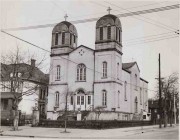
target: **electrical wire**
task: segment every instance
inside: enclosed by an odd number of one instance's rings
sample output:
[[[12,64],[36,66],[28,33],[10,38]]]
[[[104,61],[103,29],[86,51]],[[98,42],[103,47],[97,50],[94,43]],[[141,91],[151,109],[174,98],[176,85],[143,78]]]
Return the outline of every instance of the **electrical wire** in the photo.
[[[174,36],[179,36],[175,34],[166,34],[168,35],[164,34],[166,35],[154,36],[145,38],[137,39],[139,40],[135,39],[137,40],[126,41],[125,44],[136,43],[137,42],[146,41],[150,41],[154,39],[162,38]]]
[[[140,19],[136,17],[132,17],[135,18],[136,18],[136,19],[144,21],[153,25],[155,25],[159,27],[164,28],[164,29],[172,31],[176,31],[178,29],[175,29],[166,25],[162,23],[158,22],[159,24],[155,24],[155,23],[149,22],[145,20]],[[133,13],[133,12],[125,8],[123,8],[115,4],[113,4],[109,2],[103,1],[106,3],[110,4],[111,5],[119,8],[127,11],[131,13]],[[139,16],[149,20],[154,21],[154,20],[151,19],[143,16],[139,14],[137,15]],[[157,22],[157,21],[154,22],[158,23]],[[162,27],[162,25],[163,25],[163,26]],[[164,26],[166,27],[163,27]]]
[[[179,4],[174,4],[176,5],[171,5],[163,7],[159,7],[157,8],[144,10],[132,12],[119,14],[115,15],[118,17],[125,17],[137,15],[151,13],[162,11],[168,10],[175,9],[179,8]],[[50,24],[36,25],[32,26],[28,26],[13,28],[9,28],[3,29],[1,30],[8,31],[13,31],[24,30],[35,29],[42,28],[53,27],[58,23],[52,23]],[[92,18],[79,20],[69,21],[73,24],[77,24],[81,23],[92,22],[96,21],[101,17],[96,17],[98,18]]]
[[[10,34],[6,32],[1,30],[1,32],[2,32],[10,36],[20,40],[29,44],[40,49],[48,52],[51,53],[51,52],[38,46],[31,43],[20,38]],[[74,64],[78,65],[79,63],[76,62],[67,58],[61,56],[57,56],[59,57],[73,63]],[[97,71],[94,70],[94,69],[87,67],[86,68],[95,72],[98,74],[102,74],[101,75],[104,73]],[[114,78],[112,79],[117,80],[117,78],[110,76],[107,75],[107,77]],[[130,83],[126,83],[132,85],[136,87],[139,87],[140,89],[140,86],[134,85]],[[146,89],[151,91],[158,92],[150,89]],[[120,80],[118,81],[124,82],[126,81]]]

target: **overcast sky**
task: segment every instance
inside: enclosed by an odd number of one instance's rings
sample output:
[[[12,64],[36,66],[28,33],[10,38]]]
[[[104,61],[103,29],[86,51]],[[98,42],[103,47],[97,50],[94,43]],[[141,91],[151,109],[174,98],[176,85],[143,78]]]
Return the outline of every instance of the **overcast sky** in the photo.
[[[179,39],[174,32],[179,29],[179,9],[173,9],[164,11],[145,14],[138,16],[121,17],[120,19],[122,26],[123,62],[127,62],[136,61],[140,69],[140,73],[141,77],[149,82],[149,89],[156,90],[155,86],[156,82],[155,78],[158,76],[158,53],[161,53],[161,61],[162,77],[166,77],[172,73],[179,71]],[[67,12],[68,16],[67,21],[73,21],[98,17],[101,17],[108,13],[107,8],[109,5],[112,9],[111,14],[115,15],[129,12],[155,8],[178,4],[178,1],[173,0],[169,1],[136,1],[108,0],[102,1],[68,0],[40,0],[36,1],[30,0],[1,0],[1,29],[13,28],[36,25],[41,25],[53,23],[58,23],[64,20],[64,16]],[[9,36],[1,33],[1,53],[7,54],[15,50],[17,45],[21,48],[22,52],[29,52],[34,55],[34,58],[41,60],[43,56],[47,57],[42,70],[48,74],[50,58],[48,53]],[[51,39],[52,25],[51,27],[27,30],[9,31],[8,32],[45,49],[50,51],[51,43]],[[95,47],[95,27],[96,21],[90,22],[75,24],[78,34],[78,46],[81,44],[94,49]],[[153,96],[155,92],[149,91],[149,97]]]

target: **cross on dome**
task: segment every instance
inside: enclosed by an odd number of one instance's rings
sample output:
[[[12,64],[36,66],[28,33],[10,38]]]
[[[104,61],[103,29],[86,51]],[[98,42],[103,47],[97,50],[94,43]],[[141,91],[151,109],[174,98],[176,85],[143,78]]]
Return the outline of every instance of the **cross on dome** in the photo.
[[[66,22],[66,19],[67,21],[68,16],[66,13],[64,17]]]
[[[109,15],[111,10],[112,10],[109,6],[107,10],[108,12]]]

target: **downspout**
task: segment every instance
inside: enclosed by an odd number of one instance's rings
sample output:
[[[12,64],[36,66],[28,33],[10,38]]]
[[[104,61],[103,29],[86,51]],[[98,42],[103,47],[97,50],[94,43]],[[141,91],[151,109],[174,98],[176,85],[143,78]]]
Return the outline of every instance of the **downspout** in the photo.
[[[94,52],[94,71],[93,84],[93,94],[92,92],[93,97],[92,95],[93,100],[91,101],[93,101],[92,106],[92,110],[94,110],[94,89],[95,77],[95,50]]]

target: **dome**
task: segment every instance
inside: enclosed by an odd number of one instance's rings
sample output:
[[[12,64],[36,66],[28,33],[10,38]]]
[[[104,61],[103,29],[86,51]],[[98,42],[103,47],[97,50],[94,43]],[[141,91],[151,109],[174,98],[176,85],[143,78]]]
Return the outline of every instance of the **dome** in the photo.
[[[117,27],[121,28],[121,23],[118,17],[114,15],[110,14],[109,14],[107,15],[106,15],[102,17],[98,20],[96,24],[96,28],[109,25],[114,26],[115,25]]]
[[[57,33],[62,32],[69,32],[73,34],[77,37],[77,32],[76,28],[72,23],[65,21],[58,23],[53,29],[52,33],[56,33],[59,32]]]

